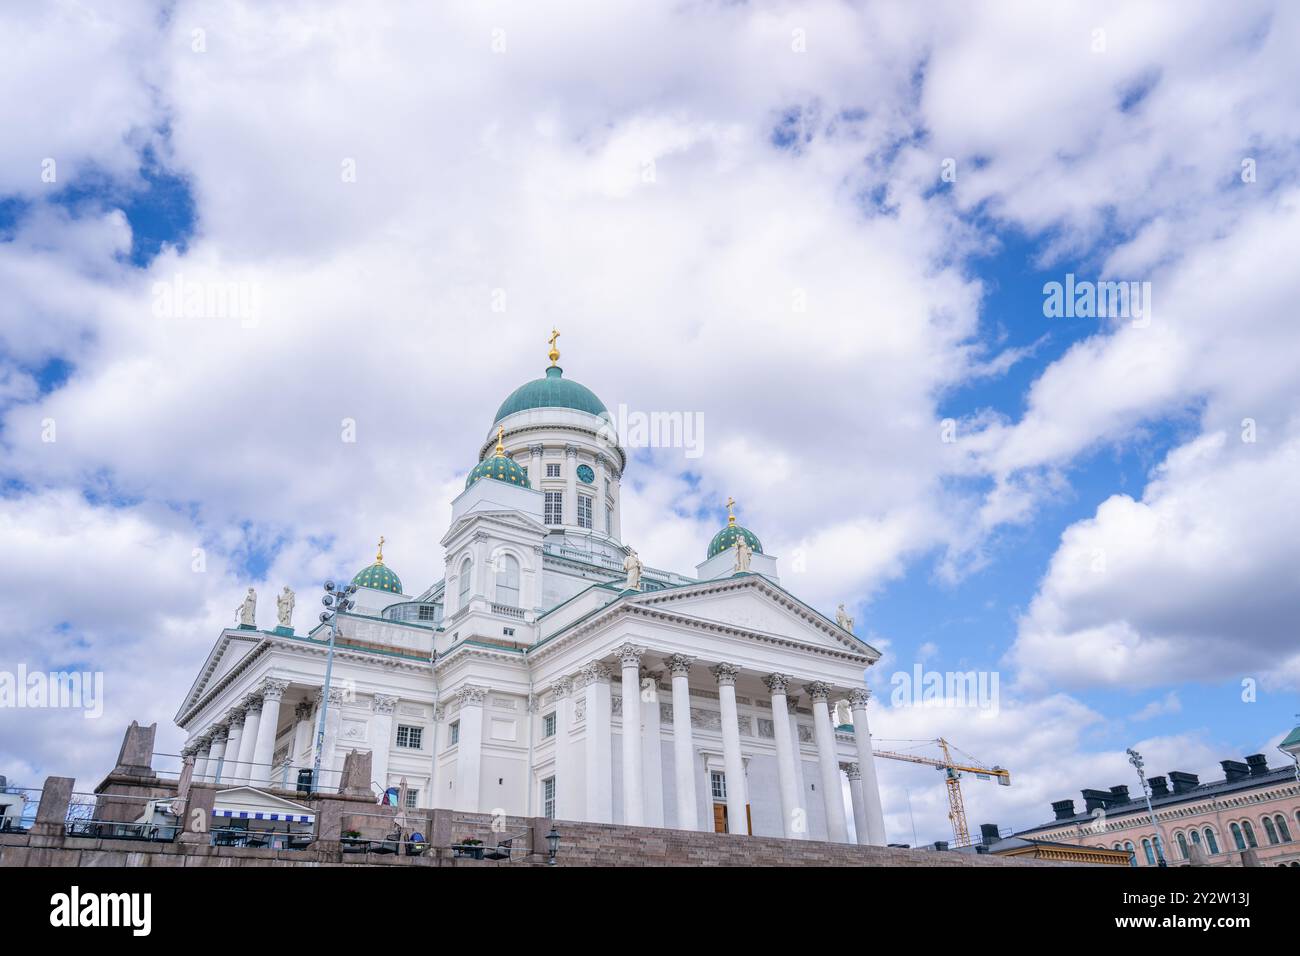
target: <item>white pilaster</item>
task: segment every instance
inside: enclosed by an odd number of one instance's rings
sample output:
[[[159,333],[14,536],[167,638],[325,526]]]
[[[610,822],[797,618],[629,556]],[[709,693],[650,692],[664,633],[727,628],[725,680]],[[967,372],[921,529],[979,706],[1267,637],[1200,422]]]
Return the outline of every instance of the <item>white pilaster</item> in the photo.
[[[576,475],[577,463],[577,447],[571,444],[565,444],[565,475],[566,481],[563,519],[566,525],[576,526],[578,522],[577,511],[577,479]]]
[[[543,455],[544,447],[540,442],[528,446],[530,461],[528,471],[529,483],[533,489],[540,491],[544,477]]]
[[[607,668],[599,662],[591,662],[583,667],[580,673],[580,681],[584,689],[585,731],[585,820],[589,822],[612,823],[612,751],[610,679]]]
[[[727,797],[728,831],[737,834],[748,834],[748,801],[744,765],[740,742],[737,706],[735,696],[735,682],[740,669],[728,663],[720,663],[711,669],[718,685]]]
[[[483,707],[487,692],[487,688],[466,684],[459,692],[459,737],[457,749],[456,776],[456,810],[480,811],[481,763],[483,732]]]
[[[862,777],[861,783],[866,817],[867,840],[871,845],[886,846],[886,836],[883,818],[883,812],[866,709],[872,693],[869,689],[859,688],[851,691],[849,699],[853,717],[855,742],[858,753],[858,763]]]
[[[284,693],[288,686],[288,681],[269,678],[263,682],[259,692],[263,698],[262,711],[252,755],[249,782],[255,785],[266,785],[270,780],[279,720],[280,708]]]
[[[338,740],[341,723],[341,709],[346,695],[342,688],[331,688],[326,698],[323,691],[318,692],[318,706],[327,706],[325,722],[325,734],[322,742],[321,777],[318,785],[323,792],[337,792],[341,783],[341,775],[339,765]]]
[[[779,785],[783,818],[783,832],[787,838],[807,838],[806,811],[801,802],[798,781],[796,776],[787,695],[787,690],[790,679],[788,675],[773,673],[763,679],[770,692],[773,718],[773,733],[777,756]]]
[[[552,695],[555,701],[555,818],[561,820],[580,820],[579,810],[581,797],[574,769],[574,756],[570,739],[571,727],[571,700],[572,680],[567,676],[556,680],[552,686]]]
[[[829,841],[843,843],[848,841],[839,766],[835,751],[834,731],[828,707],[828,700],[831,688],[824,682],[811,682],[804,686],[812,700],[814,731],[818,752],[822,788],[826,814],[828,837]]]
[[[696,659],[685,655],[674,655],[665,661],[672,674],[672,702],[675,788],[677,827],[684,830],[699,830],[699,825],[695,782],[696,760],[691,721],[689,687],[689,669]]]
[[[593,524],[596,531],[609,533],[607,518],[607,499],[605,490],[608,474],[608,459],[603,455],[598,455],[596,461],[596,471],[595,492],[593,496]]]
[[[623,824],[629,826],[643,826],[645,822],[639,666],[644,649],[631,644],[625,644],[616,651],[621,663],[622,726]]]
[[[374,732],[372,748],[372,773],[373,781],[378,784],[381,792],[387,788],[388,770],[393,732],[393,717],[398,700],[395,696],[381,695],[377,694],[372,697],[372,728]]]

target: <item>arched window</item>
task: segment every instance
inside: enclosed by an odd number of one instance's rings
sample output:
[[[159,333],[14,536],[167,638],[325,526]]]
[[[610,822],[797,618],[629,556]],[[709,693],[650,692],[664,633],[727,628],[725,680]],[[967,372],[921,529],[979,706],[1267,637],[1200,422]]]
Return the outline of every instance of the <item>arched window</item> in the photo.
[[[1181,832],[1176,834],[1177,842],[1181,858],[1184,859],[1189,859],[1189,852],[1187,840],[1185,834]]]
[[[1217,854],[1219,850],[1216,837],[1212,828],[1206,827],[1203,832],[1207,849],[1209,854],[1213,855]]]
[[[1263,818],[1263,823],[1267,839],[1270,845],[1277,845],[1279,841],[1275,826],[1272,820],[1267,816]]]
[[[471,559],[467,558],[461,563],[458,598],[458,609],[463,608],[468,604],[471,587],[472,571],[473,567]]]
[[[1251,848],[1255,848],[1258,846],[1254,830],[1250,821],[1243,821],[1242,825],[1246,841]]]
[[[518,560],[509,554],[499,555],[496,564],[496,603],[511,607],[519,607],[520,587],[520,566]]]
[[[1238,850],[1244,850],[1247,848],[1240,826],[1236,823],[1232,823],[1230,829],[1235,845]]]
[[[1279,814],[1275,818],[1275,822],[1277,826],[1282,843],[1290,843],[1292,839],[1286,819],[1283,815]]]
[[[1128,851],[1130,866],[1136,867],[1138,865],[1136,853],[1134,845],[1131,841],[1126,841],[1123,848]]]
[[[1157,863],[1150,839],[1144,838],[1142,841],[1142,846],[1147,864],[1153,866]]]

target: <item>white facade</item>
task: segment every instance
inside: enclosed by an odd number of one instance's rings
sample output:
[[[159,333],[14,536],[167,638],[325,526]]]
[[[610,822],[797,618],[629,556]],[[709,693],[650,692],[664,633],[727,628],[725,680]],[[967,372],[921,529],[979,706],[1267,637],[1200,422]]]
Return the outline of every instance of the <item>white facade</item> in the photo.
[[[644,568],[640,590],[625,590],[619,485],[628,460],[601,416],[572,406],[522,408],[498,420],[479,452],[480,462],[500,463],[497,453],[527,470],[527,485],[478,476],[453,503],[452,524],[443,537],[446,577],[418,594],[398,594],[397,584],[359,588],[354,612],[341,615],[322,748],[322,790],[336,786],[345,752],[371,751],[374,793],[406,783],[413,805],[661,827],[712,829],[848,841],[850,820],[862,844],[886,842],[871,750],[864,673],[879,653],[780,587],[775,558],[756,549],[747,571],[738,571],[734,547],[704,560],[693,577]],[[233,784],[294,786],[299,770],[312,767],[328,648],[328,628],[319,624],[307,635],[244,626],[223,631],[175,719],[189,734],[197,778]],[[857,733],[833,726],[834,704],[850,699]],[[366,580],[397,581],[379,559]],[[842,794],[846,773],[853,802],[847,809]]]

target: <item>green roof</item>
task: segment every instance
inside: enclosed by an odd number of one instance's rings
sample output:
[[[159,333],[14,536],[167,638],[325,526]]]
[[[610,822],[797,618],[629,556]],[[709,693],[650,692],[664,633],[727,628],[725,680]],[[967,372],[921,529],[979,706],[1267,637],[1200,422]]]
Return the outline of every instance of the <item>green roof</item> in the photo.
[[[1291,731],[1291,733],[1280,743],[1279,748],[1286,749],[1295,746],[1300,746],[1300,724]]]
[[[724,551],[734,547],[738,539],[743,536],[752,550],[756,553],[763,553],[760,540],[749,530],[737,524],[729,524],[716,534],[711,541],[708,548],[707,557],[711,558]]]
[[[358,587],[366,587],[392,593],[403,594],[401,580],[394,572],[380,561],[375,563],[359,571],[350,582]]]
[[[562,368],[556,366],[547,367],[545,377],[525,383],[510,394],[500,406],[494,419],[494,424],[514,413],[533,408],[566,408],[580,410],[597,416],[608,415],[606,407],[592,391],[577,382],[562,378]]]

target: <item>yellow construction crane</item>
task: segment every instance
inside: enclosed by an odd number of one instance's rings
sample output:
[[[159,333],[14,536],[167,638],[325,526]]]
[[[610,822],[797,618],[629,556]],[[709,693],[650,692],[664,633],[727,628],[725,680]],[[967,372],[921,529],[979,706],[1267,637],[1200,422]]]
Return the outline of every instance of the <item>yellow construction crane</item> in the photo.
[[[942,759],[895,751],[874,750],[874,756],[932,766],[944,771],[950,807],[949,818],[952,824],[956,846],[967,846],[970,842],[969,832],[960,784],[960,774],[973,773],[977,779],[996,779],[1000,786],[1010,786],[1010,772],[1000,767],[986,767],[966,754],[960,754],[969,762],[957,763],[952,759],[951,750],[958,750],[943,738],[925,741],[909,740],[887,741],[893,743],[936,744],[942,752]]]

